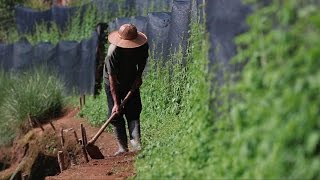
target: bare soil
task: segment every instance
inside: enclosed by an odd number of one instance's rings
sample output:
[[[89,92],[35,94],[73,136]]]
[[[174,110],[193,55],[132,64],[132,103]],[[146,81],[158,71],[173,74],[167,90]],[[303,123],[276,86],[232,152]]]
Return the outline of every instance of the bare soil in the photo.
[[[55,132],[49,124],[44,125],[44,132],[39,128],[34,129],[25,136],[15,141],[13,147],[0,147],[0,160],[5,157],[10,160],[11,166],[7,169],[3,171],[0,171],[0,179],[7,179],[18,167],[25,158],[25,146],[28,144],[29,151],[33,151],[32,147],[36,146],[36,149],[45,149],[44,155],[45,154],[56,156],[58,150],[62,148],[60,141],[59,134],[61,128],[66,129],[73,128],[77,133],[79,138],[81,138],[80,125],[82,123],[86,129],[88,140],[100,129],[98,128],[90,126],[85,119],[76,117],[79,109],[73,108],[66,111],[63,116],[52,121],[56,129]],[[89,163],[86,163],[81,153],[75,154],[80,160],[77,160],[77,164],[69,167],[61,173],[58,173],[54,176],[47,176],[45,179],[53,180],[58,179],[125,179],[129,177],[135,176],[134,165],[135,153],[130,152],[117,156],[113,156],[117,149],[116,138],[110,133],[104,132],[95,143],[106,158],[101,160],[94,160],[89,158]],[[73,146],[67,147],[76,149],[79,147]],[[76,143],[76,139],[73,136],[74,140]],[[21,174],[27,173],[25,171]],[[50,140],[51,144],[48,144]]]

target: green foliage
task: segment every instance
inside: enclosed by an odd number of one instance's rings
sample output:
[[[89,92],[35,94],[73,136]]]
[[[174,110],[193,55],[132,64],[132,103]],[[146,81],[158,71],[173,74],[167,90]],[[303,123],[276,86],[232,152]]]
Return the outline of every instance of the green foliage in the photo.
[[[92,0],[72,0],[70,1],[69,1],[67,5],[70,6],[80,6],[88,3]]]
[[[227,111],[221,110],[221,116],[217,117],[215,127],[228,130],[220,130],[214,133],[215,144],[212,161],[216,163],[211,170],[212,177],[255,179],[277,179],[281,178],[296,179],[320,179],[320,126],[319,121],[320,93],[320,74],[318,68],[320,64],[319,37],[320,39],[320,23],[319,3],[309,0],[289,0],[285,1],[273,1],[268,7],[260,7],[254,14],[249,17],[248,22],[251,28],[249,32],[236,39],[239,45],[239,54],[235,57],[236,62],[248,61],[241,74],[240,79],[237,83],[228,82],[224,87],[224,96],[236,95],[230,100],[222,100],[226,104],[221,108],[230,109]]]
[[[212,116],[208,111],[208,103],[210,95],[206,79],[208,75],[206,69],[201,65],[188,62],[187,77],[191,79],[190,84],[182,87],[183,97],[180,104],[180,113],[171,115],[170,110],[176,108],[168,99],[175,86],[166,75],[165,70],[161,68],[161,73],[157,74],[158,70],[147,75],[143,96],[146,108],[143,113],[143,133],[145,148],[139,156],[137,162],[138,179],[169,179],[173,178],[204,179],[277,179],[281,178],[298,179],[319,179],[320,175],[320,141],[319,106],[320,74],[318,70],[319,65],[319,25],[320,15],[318,11],[319,5],[313,1],[274,1],[269,7],[260,7],[249,19],[250,31],[237,39],[239,46],[239,53],[235,59],[239,62],[249,61],[240,75],[240,79],[236,82],[232,81],[236,75],[224,70],[223,66],[217,65],[215,71],[224,71],[225,79],[225,84],[221,86],[215,84],[211,84],[214,100],[212,106],[216,116]],[[193,34],[197,27],[193,27],[190,56],[196,62],[205,62],[203,46],[199,46],[202,33]],[[150,92],[148,87],[154,87]]]
[[[91,37],[92,33],[94,30],[94,28],[97,23],[97,15],[96,8],[93,6],[87,6],[89,7],[85,10],[81,9],[81,8],[77,11],[76,15],[71,18],[67,28],[65,32],[63,33],[62,38],[64,40],[74,40],[79,41]],[[84,10],[83,16],[82,18],[81,14]]]
[[[141,115],[142,134],[144,149],[139,155],[137,161],[137,165],[138,179],[181,178],[197,178],[206,176],[200,176],[203,171],[202,168],[208,165],[209,151],[211,146],[206,144],[211,138],[210,133],[212,133],[211,113],[209,109],[210,89],[208,66],[208,43],[205,36],[205,30],[203,24],[193,23],[190,42],[193,45],[189,47],[187,57],[184,58],[181,51],[175,54],[168,59],[149,59],[141,91],[143,106],[143,111]],[[98,98],[94,99],[90,98],[86,105],[80,113],[80,115],[87,117],[92,124],[101,124],[105,119],[107,111],[107,101],[103,92]]]
[[[137,163],[138,179],[187,178],[201,178],[202,169],[206,164],[206,160],[208,156],[209,145],[204,145],[210,138],[209,133],[211,132],[210,123],[211,112],[209,110],[210,88],[208,68],[208,43],[205,36],[205,30],[203,25],[194,22],[192,26],[191,37],[190,41],[191,45],[188,50],[188,54],[183,65],[183,55],[178,53],[165,63],[165,66],[157,66],[154,60],[149,61],[149,71],[146,73],[144,86],[142,88],[142,97],[144,104],[144,110],[142,114],[142,131],[143,135],[144,149],[138,156]]]
[[[1,113],[0,122],[1,135],[5,138],[3,140],[1,137],[0,144],[7,143],[16,131],[28,129],[26,125],[28,121],[27,120],[29,114],[31,118],[37,119],[42,122],[61,113],[63,106],[65,102],[63,86],[61,82],[54,76],[44,69],[39,68],[33,71],[22,73],[17,75],[1,73],[0,81],[1,83],[1,94],[0,115]],[[6,137],[7,132],[9,137]]]
[[[27,7],[38,10],[47,10],[51,8],[51,4],[50,1],[44,0],[24,0],[23,4],[26,8]]]
[[[9,121],[6,121],[2,118],[0,118],[0,145],[9,143],[10,141],[14,136],[14,131],[10,128],[10,124]],[[4,99],[5,99],[8,93],[8,87],[12,86],[13,82],[14,81],[11,81],[7,74],[0,70],[0,108],[2,107]]]
[[[49,29],[48,24],[44,23],[42,23],[36,25],[36,29],[35,33],[31,34],[26,34],[25,36],[27,39],[31,44],[35,44],[39,42],[50,42],[54,44],[58,43],[61,35],[60,36],[60,32],[56,24],[54,23],[50,23],[50,27]],[[12,42],[14,42],[13,40]]]
[[[144,3],[147,5],[144,7],[142,15],[147,17],[148,13],[153,12],[171,12],[171,8],[173,8],[165,1],[158,1],[156,2],[152,0]]]
[[[101,92],[95,99],[93,96],[89,96],[86,100],[86,104],[81,110],[79,114],[80,117],[84,117],[87,118],[90,123],[95,126],[100,126],[106,121],[108,110],[107,102],[107,98],[104,92]]]
[[[22,2],[24,0],[0,0],[0,42],[4,42],[7,41],[8,37],[8,33],[11,28],[14,27],[14,6]]]
[[[237,38],[239,54],[234,59],[236,63],[247,63],[240,74],[231,74],[226,70],[224,65],[217,65],[212,69],[216,72],[224,72],[224,84],[210,83],[210,74],[208,70],[208,44],[206,40],[204,27],[196,23],[192,25],[190,44],[185,62],[185,66],[181,65],[183,57],[179,53],[171,57],[164,65],[158,60],[150,60],[141,91],[144,108],[141,118],[142,123],[143,151],[139,154],[136,162],[137,174],[137,179],[280,179],[284,178],[293,179],[320,179],[320,126],[319,121],[320,113],[319,109],[320,75],[318,68],[320,64],[319,57],[320,18],[318,1],[304,0],[271,1],[270,6],[262,6],[254,0],[249,1],[257,3],[255,12],[249,17],[248,22],[251,28],[248,32]]]

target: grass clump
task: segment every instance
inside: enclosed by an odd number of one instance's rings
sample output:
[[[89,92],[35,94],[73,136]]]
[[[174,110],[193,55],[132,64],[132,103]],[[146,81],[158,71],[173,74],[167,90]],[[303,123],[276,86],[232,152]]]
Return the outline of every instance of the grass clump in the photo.
[[[32,118],[36,119],[43,123],[49,118],[51,118],[61,113],[65,102],[65,98],[63,84],[54,76],[44,69],[38,69],[36,70],[27,72],[16,75],[1,73],[1,96],[2,100],[0,106],[0,111],[1,115],[0,120],[0,125],[1,133],[7,133],[13,136],[5,137],[1,136],[1,144],[9,142],[16,132],[22,131],[22,133],[29,129],[28,125],[28,114]]]
[[[79,113],[79,116],[87,118],[91,125],[98,127],[102,125],[106,120],[108,111],[107,100],[106,94],[103,92],[101,92],[95,99],[93,96],[89,96],[86,100],[86,104],[81,110]]]

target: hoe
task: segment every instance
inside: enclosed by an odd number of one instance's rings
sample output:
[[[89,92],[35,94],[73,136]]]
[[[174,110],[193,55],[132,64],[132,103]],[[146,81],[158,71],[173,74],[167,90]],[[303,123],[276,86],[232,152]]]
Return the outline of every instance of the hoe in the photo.
[[[104,159],[104,157],[103,155],[97,146],[95,145],[94,144],[99,137],[111,121],[112,120],[117,116],[119,115],[114,113],[109,117],[109,118],[102,126],[100,129],[90,141],[89,140],[86,146],[86,150],[89,155],[92,159]],[[121,103],[120,107],[122,110],[124,106],[132,95],[134,91],[133,89],[131,90],[130,90],[124,99]]]

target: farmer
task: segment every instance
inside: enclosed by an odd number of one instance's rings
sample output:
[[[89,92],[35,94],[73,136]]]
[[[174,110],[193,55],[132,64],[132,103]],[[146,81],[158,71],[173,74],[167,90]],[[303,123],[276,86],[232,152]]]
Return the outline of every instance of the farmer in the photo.
[[[126,130],[124,116],[125,116],[128,126],[131,146],[133,151],[139,151],[141,147],[140,120],[140,115],[142,107],[139,88],[142,83],[142,74],[145,67],[148,56],[148,50],[149,48],[146,35],[137,31],[137,28],[131,24],[123,24],[118,31],[111,32],[108,37],[110,44],[105,61],[104,71],[105,85],[105,89],[108,101],[109,113],[110,117],[112,112],[117,114],[115,119],[111,121],[118,144],[119,150],[114,154],[117,155],[128,151],[127,135]],[[135,89],[134,92],[122,110],[120,106],[121,102],[131,89]]]

